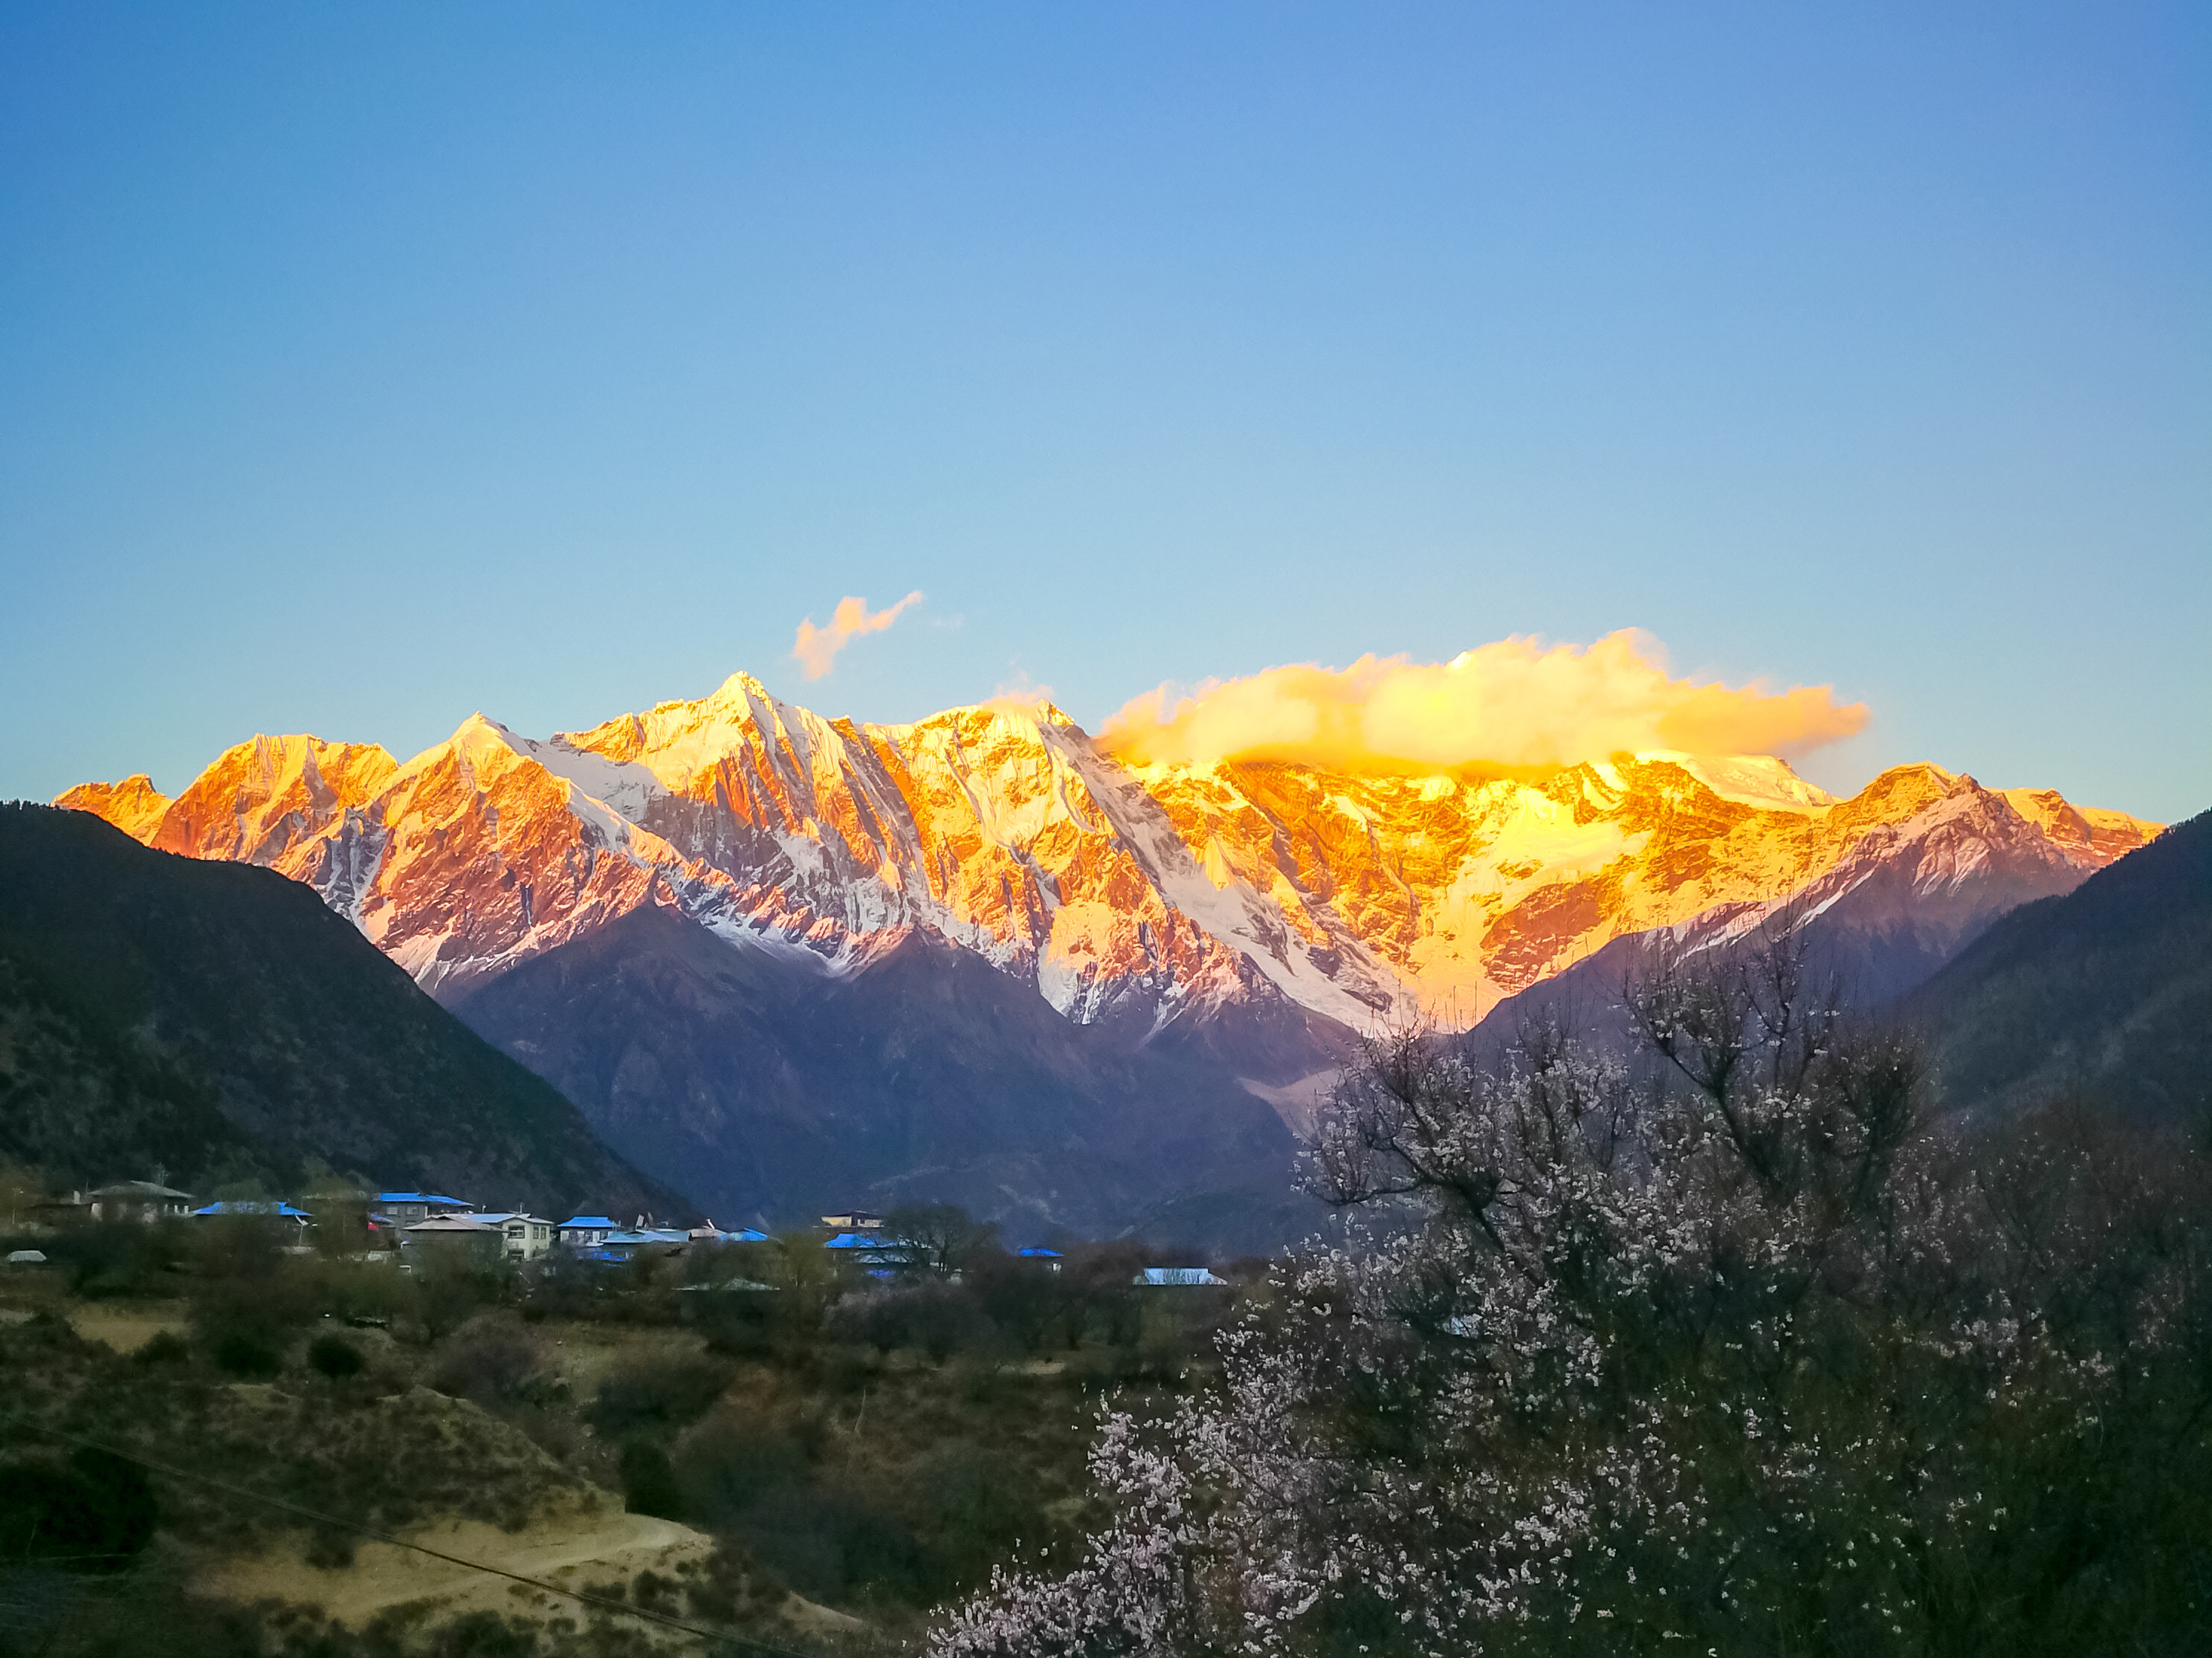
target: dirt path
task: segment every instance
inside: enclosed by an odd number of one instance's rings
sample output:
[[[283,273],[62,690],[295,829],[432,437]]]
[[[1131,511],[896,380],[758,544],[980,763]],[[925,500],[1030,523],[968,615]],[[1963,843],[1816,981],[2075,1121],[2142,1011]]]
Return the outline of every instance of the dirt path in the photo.
[[[480,1608],[544,1617],[584,1615],[576,1603],[524,1584],[389,1544],[363,1541],[347,1568],[325,1569],[307,1564],[297,1544],[270,1555],[221,1561],[207,1575],[204,1586],[216,1595],[246,1603],[270,1600],[320,1607],[329,1619],[358,1628],[387,1608],[422,1601],[441,1619]],[[474,1563],[580,1590],[632,1579],[647,1569],[669,1576],[684,1561],[710,1553],[712,1539],[675,1522],[633,1513],[603,1513],[537,1524],[520,1533],[507,1533],[480,1521],[459,1521],[410,1532],[408,1540]]]

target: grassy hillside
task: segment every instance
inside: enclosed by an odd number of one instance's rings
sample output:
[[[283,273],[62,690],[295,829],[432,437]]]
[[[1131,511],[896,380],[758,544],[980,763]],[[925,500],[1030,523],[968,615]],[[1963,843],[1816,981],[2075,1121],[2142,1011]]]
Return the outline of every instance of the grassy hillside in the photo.
[[[2212,812],[2191,819],[2100,872],[2070,895],[2025,905],[2005,916],[1905,1003],[1907,1012],[1929,1035],[1940,1062],[1946,1098],[1956,1107],[1972,1108],[2060,1090],[2086,1091],[2154,1117],[2179,1118],[2212,1108]]]
[[[574,1203],[672,1209],[679,1203],[598,1142],[574,1107],[545,1082],[492,1048],[442,1009],[308,889],[262,868],[198,861],[150,850],[89,814],[15,804],[0,807],[0,1151],[74,1185],[166,1172],[170,1182],[204,1191],[217,1181],[291,1182],[312,1158],[392,1185],[451,1188],[483,1201],[550,1208]]]

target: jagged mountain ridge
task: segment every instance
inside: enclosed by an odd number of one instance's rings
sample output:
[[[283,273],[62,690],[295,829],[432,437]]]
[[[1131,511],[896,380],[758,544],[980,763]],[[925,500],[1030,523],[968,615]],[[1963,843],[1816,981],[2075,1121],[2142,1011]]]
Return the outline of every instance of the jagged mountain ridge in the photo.
[[[2010,902],[2066,890],[2156,830],[2126,814],[2074,807],[2051,792],[1993,792],[1930,765],[1896,768],[1849,800],[1832,801],[1775,761],[1647,754],[1533,775],[1367,776],[1277,761],[1127,766],[1049,704],[957,708],[905,726],[827,720],[738,674],[713,694],[535,742],[475,715],[448,740],[401,764],[379,747],[262,737],[229,750],[173,800],[141,776],[61,796],[162,849],[266,865],[307,883],[441,999],[456,999],[515,965],[650,904],[671,908],[715,932],[851,971],[906,929],[920,929],[977,954],[1078,1023],[1116,1024],[1141,1038],[1255,1017],[1306,1031],[1261,1080],[1285,1081],[1346,1032],[1425,1012],[1460,1024],[1625,936],[1741,916],[1914,837],[1917,820],[1973,802],[1964,841],[1995,835],[2036,868]]]
[[[1562,1024],[1623,1052],[1632,1045],[1620,997],[1624,984],[1665,963],[1687,964],[1765,948],[1779,935],[1790,935],[1808,971],[1834,983],[1851,1005],[1868,1010],[1883,1007],[1921,985],[2016,908],[2074,891],[2085,879],[2081,835],[2057,835],[2019,810],[2013,800],[1960,779],[1937,800],[1904,823],[1880,824],[1862,835],[1849,853],[1813,881],[1776,899],[1721,904],[1682,923],[1617,938],[1592,955],[1497,1005],[1474,1033],[1477,1048],[1508,1040],[1529,1022]],[[2044,793],[2024,801],[2028,809],[2057,816],[2053,797]]]

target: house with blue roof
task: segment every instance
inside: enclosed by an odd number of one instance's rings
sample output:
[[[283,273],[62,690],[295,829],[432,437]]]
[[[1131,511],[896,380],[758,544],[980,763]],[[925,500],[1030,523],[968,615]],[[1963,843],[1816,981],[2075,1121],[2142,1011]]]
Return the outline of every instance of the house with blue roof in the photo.
[[[686,1230],[676,1229],[631,1228],[611,1230],[602,1237],[598,1243],[579,1250],[584,1259],[610,1261],[625,1261],[644,1255],[677,1256],[684,1254],[691,1242]]]
[[[559,1242],[563,1248],[578,1251],[597,1249],[618,1229],[611,1218],[605,1216],[578,1215],[561,1223],[556,1230]]]
[[[915,1253],[911,1246],[871,1231],[845,1230],[836,1234],[824,1242],[823,1248],[841,1259],[881,1276],[913,1264]]]
[[[240,1199],[214,1202],[191,1212],[193,1219],[232,1218],[261,1219],[282,1223],[293,1230],[302,1231],[313,1221],[312,1214],[282,1200],[261,1199]]]
[[[403,1227],[440,1215],[469,1214],[474,1212],[477,1206],[471,1202],[444,1195],[411,1191],[394,1191],[376,1193],[375,1208]]]

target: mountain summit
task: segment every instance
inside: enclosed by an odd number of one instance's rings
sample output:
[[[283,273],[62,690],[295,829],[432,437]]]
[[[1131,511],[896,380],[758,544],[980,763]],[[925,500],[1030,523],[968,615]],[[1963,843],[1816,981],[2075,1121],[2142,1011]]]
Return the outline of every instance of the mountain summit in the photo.
[[[1283,761],[1123,765],[1049,704],[959,708],[904,726],[823,720],[738,673],[712,694],[535,741],[474,714],[448,740],[401,764],[379,747],[262,736],[228,751],[173,800],[140,777],[75,788],[60,798],[166,851],[270,865],[311,885],[434,993],[449,997],[632,909],[660,904],[730,937],[805,953],[832,972],[864,958],[887,931],[918,927],[981,956],[1079,1023],[1135,1018],[1157,1029],[1240,1000],[1278,999],[1353,1029],[1419,1013],[1462,1023],[1619,937],[1793,893],[1971,799],[1992,835],[2035,847],[2037,892],[2060,892],[2157,832],[2126,813],[2075,808],[2051,792],[1992,792],[1933,766],[1899,767],[1838,802],[1765,756],[1721,760],[1660,751],[1522,775],[1361,776]]]
[[[714,691],[538,741],[474,714],[449,739],[402,763],[378,747],[262,736],[228,750],[173,800],[141,777],[74,788],[57,803],[96,813],[152,847],[266,865],[307,884],[440,999],[464,1009],[504,975],[643,910],[662,910],[799,982],[851,979],[916,938],[976,961],[1071,1023],[1122,1045],[1201,1061],[1248,1103],[1256,1096],[1297,1124],[1307,1098],[1359,1033],[1423,1017],[1462,1026],[1620,938],[1656,930],[1728,927],[1797,894],[1903,931],[1899,974],[1925,977],[2006,908],[2065,891],[2153,835],[2160,826],[2032,790],[1994,791],[1932,765],[1895,768],[1848,799],[1832,799],[1775,759],[1654,751],[1557,768],[1465,766],[1419,774],[1370,774],[1283,759],[1126,762],[1048,703],[957,708],[907,726],[824,720],[738,673]],[[539,1017],[507,996],[497,1021],[517,1045]],[[572,1092],[603,1059],[568,1053],[562,1066]],[[673,935],[629,933],[635,947],[691,951]],[[532,981],[577,995],[582,966]],[[590,971],[621,975],[614,951],[598,950]]]

